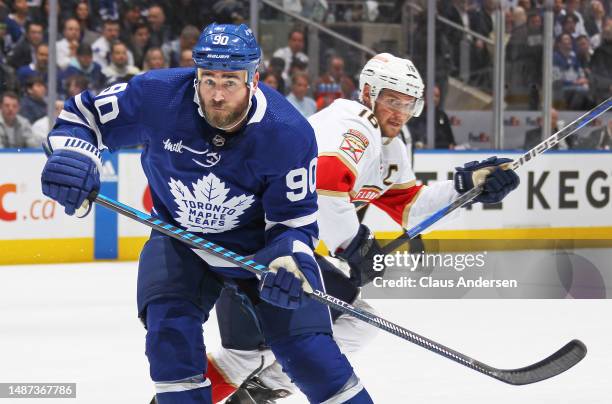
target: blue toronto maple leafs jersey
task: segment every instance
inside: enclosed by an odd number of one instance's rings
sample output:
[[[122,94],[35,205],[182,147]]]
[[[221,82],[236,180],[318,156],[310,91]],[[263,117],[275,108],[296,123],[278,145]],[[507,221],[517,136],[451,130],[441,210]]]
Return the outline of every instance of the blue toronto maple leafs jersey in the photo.
[[[111,151],[134,145],[143,145],[141,162],[151,189],[154,216],[244,255],[249,255],[281,237],[292,237],[313,246],[318,235],[316,220],[317,208],[315,181],[317,147],[313,130],[304,118],[277,92],[261,84],[254,95],[244,128],[237,133],[227,134],[209,125],[204,119],[196,97],[194,68],[153,70],[135,77],[128,83],[117,84],[94,96],[86,91],[68,100],[49,136],[51,145],[54,136],[76,137]],[[245,271],[232,268],[216,257],[197,251],[212,266],[233,276],[243,276]]]

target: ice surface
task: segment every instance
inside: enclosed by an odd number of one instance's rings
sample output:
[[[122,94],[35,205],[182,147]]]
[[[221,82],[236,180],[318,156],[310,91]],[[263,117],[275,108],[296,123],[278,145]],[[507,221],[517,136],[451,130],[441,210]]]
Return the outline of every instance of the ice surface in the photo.
[[[553,379],[527,386],[510,386],[484,376],[396,337],[381,332],[374,342],[351,359],[357,373],[377,403],[541,404],[554,403],[607,404],[612,402],[612,320],[612,300],[371,300],[372,304],[383,317],[495,367],[520,367],[540,360],[574,338],[581,338],[590,349],[586,359],[571,370]],[[153,393],[144,352],[144,330],[136,314],[136,263],[103,262],[86,264],[0,267],[0,382],[77,382],[77,400],[47,399],[44,403],[116,403],[147,404]],[[214,348],[219,343],[214,312],[205,332],[205,341],[208,348]],[[294,395],[281,403],[306,403],[303,396]],[[18,403],[40,403],[40,400],[20,399]]]

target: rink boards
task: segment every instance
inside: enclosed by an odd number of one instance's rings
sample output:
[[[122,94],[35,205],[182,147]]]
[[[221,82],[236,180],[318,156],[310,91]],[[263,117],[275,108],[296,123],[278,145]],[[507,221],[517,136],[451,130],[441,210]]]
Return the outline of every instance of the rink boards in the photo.
[[[551,152],[539,157],[519,171],[521,186],[508,196],[501,206],[485,207],[477,203],[471,210],[464,210],[459,218],[441,223],[426,237],[435,238],[517,239],[527,240],[542,239],[569,239],[612,240],[612,152]],[[40,188],[40,173],[46,159],[42,152],[32,151],[2,150],[0,157],[0,264],[90,261],[96,259],[114,259],[129,260],[137,258],[141,247],[148,235],[149,229],[138,223],[102,209],[96,209],[88,216],[82,219],[66,216],[60,206],[42,195]],[[150,211],[151,205],[146,180],[142,171],[138,151],[128,151],[105,156],[102,177],[104,194],[141,210]],[[453,168],[471,160],[479,160],[494,154],[516,159],[520,153],[506,152],[466,151],[462,152],[423,151],[416,153],[414,164],[417,177],[424,181],[444,180],[452,176]],[[366,223],[382,237],[396,235],[400,228],[378,209],[371,207],[366,214]]]

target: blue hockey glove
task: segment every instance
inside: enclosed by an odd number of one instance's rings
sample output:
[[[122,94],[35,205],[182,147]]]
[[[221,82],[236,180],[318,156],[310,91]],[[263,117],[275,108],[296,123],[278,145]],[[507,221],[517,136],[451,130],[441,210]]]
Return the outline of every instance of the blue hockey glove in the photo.
[[[72,216],[82,204],[92,191],[98,191],[100,186],[99,172],[97,163],[89,156],[76,151],[65,149],[54,150],[50,156],[43,169],[41,177],[42,188],[43,194],[55,200],[65,208],[65,213]]]
[[[375,239],[374,236],[368,227],[362,224],[360,226],[357,234],[350,243],[345,250],[336,255],[348,262],[350,269],[350,280],[355,286],[360,287],[370,283],[374,278],[383,276],[385,269],[381,262],[382,269],[374,269],[374,260],[376,255],[384,255],[384,251]]]
[[[302,307],[308,299],[305,292],[311,293],[319,284],[319,269],[311,249],[301,241],[285,238],[261,250],[255,255],[254,260],[263,265],[267,265],[270,271],[261,278],[259,285],[261,298],[274,305],[288,309],[296,309]]]
[[[520,181],[518,176],[514,171],[509,168],[510,159],[493,156],[480,162],[476,161],[468,162],[462,167],[456,167],[456,172],[454,178],[455,189],[461,194],[467,192],[475,186],[484,183],[484,187],[483,192],[474,199],[475,202],[488,203],[496,203],[502,201],[507,194],[518,187]]]

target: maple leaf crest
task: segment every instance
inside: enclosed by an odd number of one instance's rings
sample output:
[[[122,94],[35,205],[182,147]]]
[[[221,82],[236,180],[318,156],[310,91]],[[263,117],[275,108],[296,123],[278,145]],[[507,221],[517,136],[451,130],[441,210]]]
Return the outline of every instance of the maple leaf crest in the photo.
[[[233,229],[239,224],[239,217],[254,203],[254,197],[246,194],[235,196],[226,201],[230,189],[215,175],[211,173],[192,184],[193,192],[179,180],[171,178],[169,184],[171,192],[178,207],[176,219],[186,231],[193,231],[207,233],[218,233]]]

